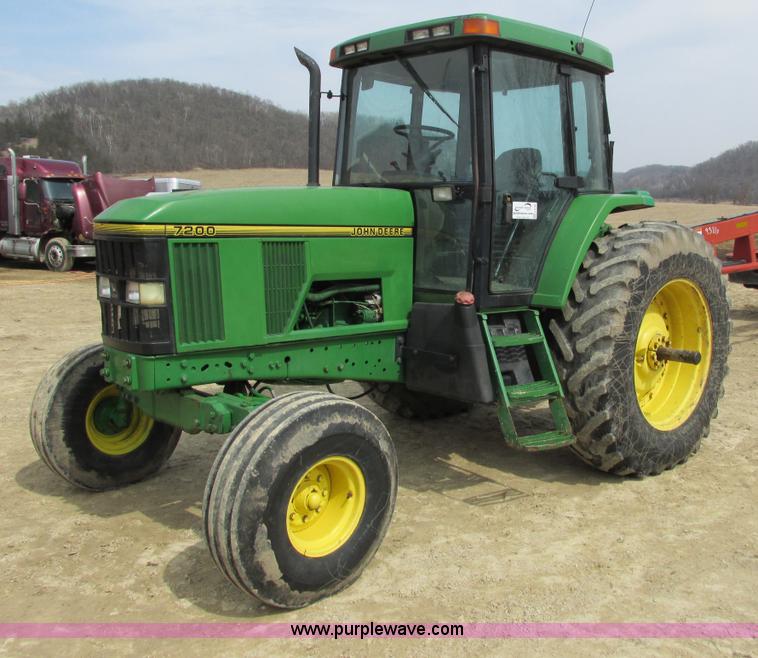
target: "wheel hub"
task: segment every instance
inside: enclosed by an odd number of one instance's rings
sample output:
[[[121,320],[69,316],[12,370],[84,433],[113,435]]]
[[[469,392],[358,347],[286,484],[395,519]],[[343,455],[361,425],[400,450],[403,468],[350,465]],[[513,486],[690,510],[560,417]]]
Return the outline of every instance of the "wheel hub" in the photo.
[[[703,293],[693,281],[675,278],[661,287],[651,301],[642,318],[638,332],[635,347],[634,382],[636,394],[640,409],[649,423],[658,430],[665,431],[678,427],[688,419],[699,402],[710,368],[712,345],[711,316]],[[682,355],[697,355],[697,361],[687,361]],[[669,356],[662,358],[667,351]]]
[[[661,360],[658,355],[658,349],[661,347],[671,347],[671,341],[669,337],[660,334],[656,334],[648,345],[647,352],[647,362],[649,368],[656,371],[665,367],[667,362],[665,360]]]
[[[332,456],[315,464],[304,474],[293,488],[287,508],[286,529],[291,544],[300,553],[308,557],[321,557],[332,553],[349,540],[359,523],[366,502],[366,485],[363,473],[357,463],[346,457]]]
[[[112,456],[125,455],[134,451],[146,441],[153,429],[154,421],[135,406],[128,403],[121,398],[118,387],[110,384],[98,392],[90,402],[85,413],[85,429],[87,437],[92,445],[102,453]]]
[[[48,259],[53,265],[57,267],[61,266],[64,261],[65,256],[62,248],[58,245],[54,245],[49,248],[48,253]]]
[[[313,468],[299,481],[291,500],[288,521],[295,528],[303,528],[313,524],[317,519],[317,515],[323,511],[329,500],[329,492],[331,485],[329,473],[325,466],[321,465]]]

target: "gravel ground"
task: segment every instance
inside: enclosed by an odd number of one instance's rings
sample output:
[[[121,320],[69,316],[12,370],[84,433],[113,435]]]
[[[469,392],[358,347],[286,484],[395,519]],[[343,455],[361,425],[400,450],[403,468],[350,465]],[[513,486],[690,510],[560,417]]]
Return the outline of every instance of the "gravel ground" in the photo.
[[[501,622],[523,621],[754,622],[758,619],[758,516],[756,510],[755,390],[758,386],[758,292],[730,284],[734,325],[731,369],[719,415],[700,452],[684,465],[649,480],[621,479],[592,471],[566,450],[527,455],[504,447],[493,410],[483,407],[454,419],[419,424],[394,417],[368,403],[387,425],[399,452],[400,487],[394,520],[385,542],[358,582],[343,593],[298,612],[276,612],[239,593],[214,567],[201,536],[201,498],[206,477],[223,437],[185,434],[167,467],[154,479],[117,491],[92,495],[69,486],[40,463],[28,437],[28,407],[37,383],[48,366],[73,348],[99,339],[99,317],[92,269],[56,275],[37,268],[5,262],[0,267],[0,366],[4,403],[0,409],[0,494],[5,510],[0,521],[1,621],[78,622],[340,621]],[[417,641],[381,640],[334,642],[327,640],[5,640],[0,652],[9,655],[147,655],[164,656],[329,654],[334,655],[485,655],[752,656],[758,651],[754,640],[523,640]],[[686,223],[738,212],[708,206],[687,210]],[[665,204],[660,218],[687,207]]]

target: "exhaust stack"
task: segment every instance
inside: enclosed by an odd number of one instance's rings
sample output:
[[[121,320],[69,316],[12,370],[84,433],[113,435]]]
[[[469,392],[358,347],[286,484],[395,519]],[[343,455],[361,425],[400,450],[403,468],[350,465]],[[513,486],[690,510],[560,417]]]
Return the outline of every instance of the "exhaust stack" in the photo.
[[[308,186],[319,186],[319,167],[320,161],[319,157],[320,141],[320,107],[321,85],[321,70],[314,59],[299,49],[295,48],[296,55],[300,63],[308,70],[310,77],[309,102],[309,124],[308,147]]]
[[[6,180],[7,190],[8,222],[8,234],[12,236],[20,235],[21,231],[18,201],[18,180],[16,156],[14,149],[7,149],[10,159],[10,171]]]

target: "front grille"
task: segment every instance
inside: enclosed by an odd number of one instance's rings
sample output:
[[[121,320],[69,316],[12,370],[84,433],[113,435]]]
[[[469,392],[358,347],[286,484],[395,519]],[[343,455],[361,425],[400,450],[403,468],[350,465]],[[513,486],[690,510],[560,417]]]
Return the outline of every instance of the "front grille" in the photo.
[[[100,298],[103,340],[104,344],[135,353],[144,354],[166,353],[173,351],[173,337],[172,319],[169,306],[170,294],[166,240],[162,238],[132,239],[109,238],[96,240],[97,274],[110,280],[112,291],[111,299]],[[164,283],[166,304],[158,306],[143,306],[126,301],[126,281],[146,282],[159,281]]]
[[[97,272],[104,275],[108,275],[131,280],[161,280],[166,278],[168,272],[166,243],[165,239],[111,239],[96,239]]]
[[[154,307],[148,308],[130,304],[124,304],[108,302],[101,302],[101,310],[103,330],[104,335],[122,341],[127,341],[135,343],[161,343],[166,341],[166,329],[169,325],[168,309],[164,307]]]
[[[225,335],[224,328],[218,244],[214,242],[173,243],[173,259],[174,265],[178,340],[182,344],[191,344],[224,340]]]

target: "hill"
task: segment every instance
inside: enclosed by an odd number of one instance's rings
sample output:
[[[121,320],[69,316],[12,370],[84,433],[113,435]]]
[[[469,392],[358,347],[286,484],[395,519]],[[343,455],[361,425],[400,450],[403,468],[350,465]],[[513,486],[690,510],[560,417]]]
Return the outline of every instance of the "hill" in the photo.
[[[758,204],[758,141],[750,141],[708,160],[691,167],[658,165],[650,165],[633,169],[622,173],[614,173],[614,182],[617,190],[632,189],[646,189],[658,198],[687,199],[711,203],[726,201],[738,204]]]
[[[123,173],[194,169],[238,169],[259,167],[304,168],[307,163],[307,115],[283,109],[261,98],[206,85],[189,84],[166,79],[145,79],[114,82],[87,82],[40,94],[24,101],[0,107],[0,149],[11,145],[19,154],[30,153],[74,160],[87,153],[92,169]],[[692,167],[650,165],[614,174],[616,189],[646,189],[659,198],[746,204],[758,204],[758,141],[751,141]],[[331,168],[335,149],[337,115],[332,113],[322,113],[321,168]]]
[[[623,173],[614,173],[614,182],[616,190],[635,189],[643,189],[648,191],[656,197],[663,196],[670,198],[676,198],[688,192],[690,167],[654,164],[635,168]]]
[[[307,115],[287,111],[263,99],[207,85],[195,85],[164,79],[142,79],[107,83],[87,82],[40,94],[22,102],[0,107],[0,148],[11,146],[21,152],[71,159],[87,153],[92,169],[125,173],[166,169],[276,167],[305,167],[307,163]],[[330,167],[334,152],[337,115],[323,113],[322,118],[322,167]]]

